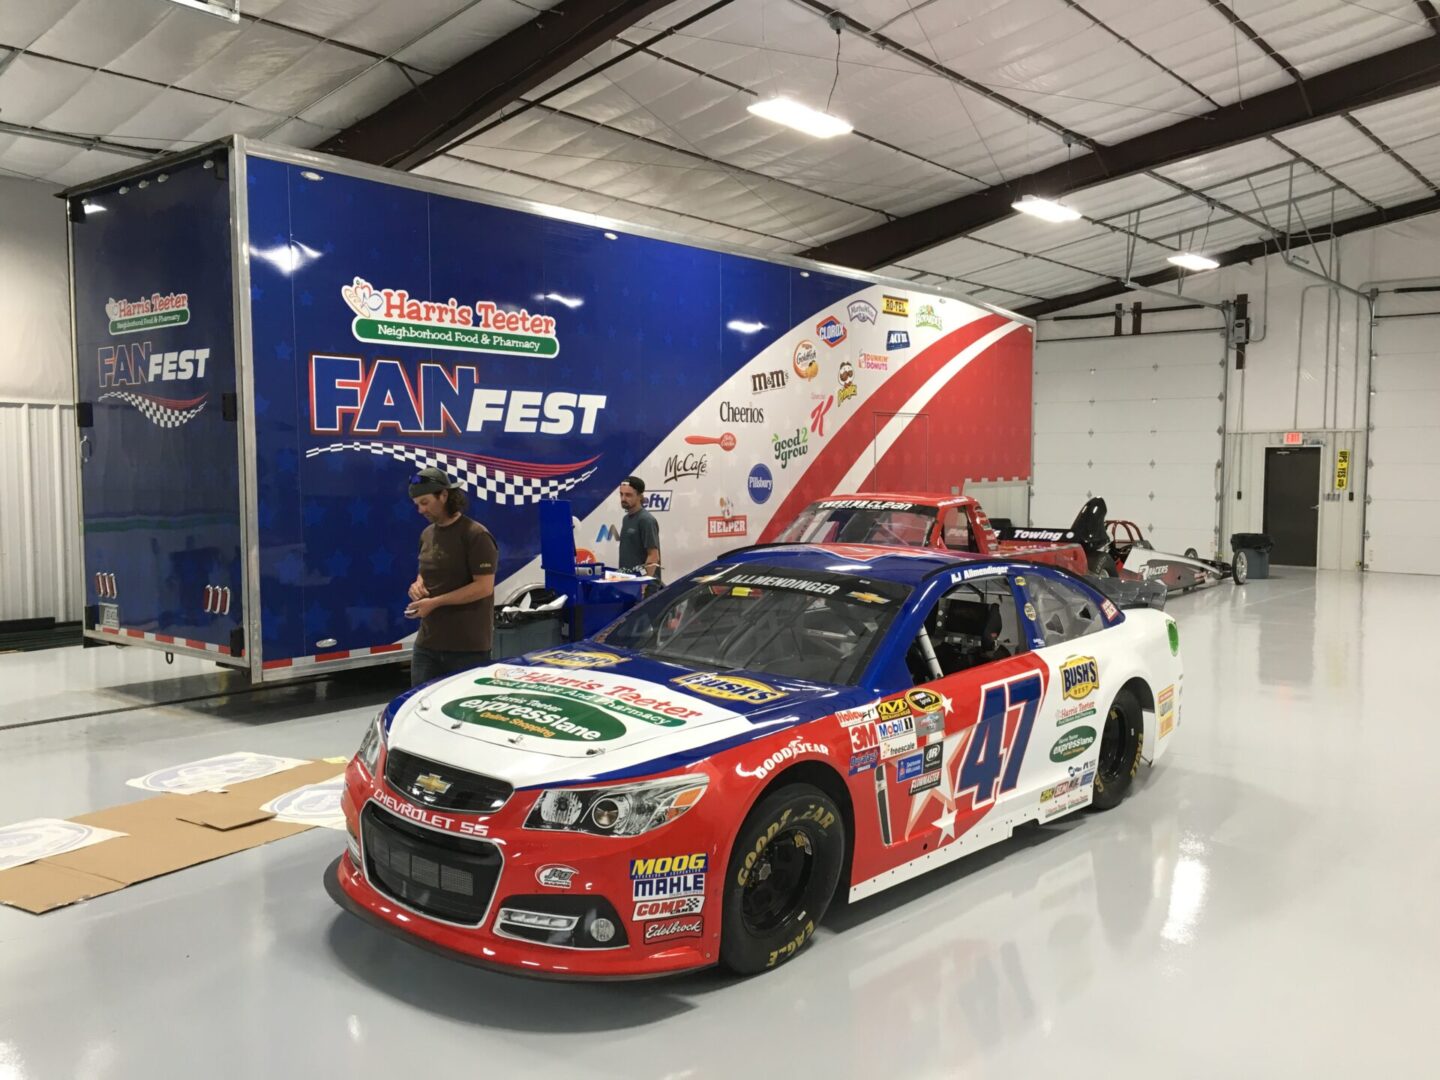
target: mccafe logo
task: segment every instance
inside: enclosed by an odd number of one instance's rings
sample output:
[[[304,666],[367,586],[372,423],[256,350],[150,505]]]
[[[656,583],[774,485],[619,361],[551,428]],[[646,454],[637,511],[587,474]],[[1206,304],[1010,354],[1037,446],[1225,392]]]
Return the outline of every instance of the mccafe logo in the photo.
[[[692,477],[699,477],[705,474],[708,467],[708,460],[705,454],[688,453],[683,455],[671,455],[667,460],[665,468],[664,479],[666,483],[672,483],[680,479]]]

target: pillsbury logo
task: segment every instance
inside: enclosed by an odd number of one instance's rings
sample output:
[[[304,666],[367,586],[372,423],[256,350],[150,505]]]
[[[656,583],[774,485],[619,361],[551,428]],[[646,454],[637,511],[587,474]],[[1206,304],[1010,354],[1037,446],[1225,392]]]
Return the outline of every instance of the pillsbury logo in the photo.
[[[747,483],[747,490],[752,501],[758,504],[764,504],[770,498],[774,485],[772,473],[766,465],[758,464],[753,467],[748,476]]]

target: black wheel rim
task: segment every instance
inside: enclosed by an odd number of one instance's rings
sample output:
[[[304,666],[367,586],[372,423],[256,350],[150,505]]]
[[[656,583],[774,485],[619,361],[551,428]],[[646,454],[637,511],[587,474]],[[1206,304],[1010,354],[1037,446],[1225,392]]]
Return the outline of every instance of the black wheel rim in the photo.
[[[1120,776],[1123,766],[1126,720],[1124,713],[1118,706],[1112,706],[1107,718],[1101,740],[1097,770],[1101,780],[1107,783],[1116,779]]]
[[[742,914],[747,931],[759,934],[767,933],[788,922],[802,906],[802,900],[810,882],[815,860],[815,843],[804,829],[792,827],[777,834],[767,846],[752,868],[742,896]]]

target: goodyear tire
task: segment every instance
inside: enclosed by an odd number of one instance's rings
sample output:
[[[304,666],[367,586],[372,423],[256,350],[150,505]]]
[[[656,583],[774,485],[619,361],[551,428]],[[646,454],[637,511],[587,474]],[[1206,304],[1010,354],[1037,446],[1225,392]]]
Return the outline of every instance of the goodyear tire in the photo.
[[[1143,750],[1143,711],[1133,693],[1126,688],[1117,695],[1109,710],[1101,737],[1094,786],[1093,810],[1107,810],[1119,805],[1129,791],[1140,764]]]
[[[845,826],[840,810],[828,796],[811,785],[793,784],[768,794],[751,812],[737,836],[727,871],[723,899],[720,957],[723,965],[739,974],[755,974],[781,965],[801,951],[811,938],[832,901],[839,880],[846,849]]]

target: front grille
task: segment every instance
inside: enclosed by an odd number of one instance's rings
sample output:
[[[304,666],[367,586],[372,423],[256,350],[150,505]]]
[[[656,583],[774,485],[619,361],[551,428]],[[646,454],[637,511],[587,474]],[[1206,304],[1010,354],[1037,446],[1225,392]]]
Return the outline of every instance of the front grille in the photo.
[[[503,781],[424,759],[401,750],[392,750],[388,753],[385,769],[385,779],[398,793],[418,805],[469,813],[491,813],[501,808],[513,792],[513,787]],[[428,784],[428,788],[420,783],[423,777]]]
[[[372,885],[395,900],[426,915],[463,925],[477,925],[483,920],[500,873],[502,857],[498,848],[489,842],[452,836],[410,824],[384,811],[372,803],[366,806],[361,816],[365,870]]]

